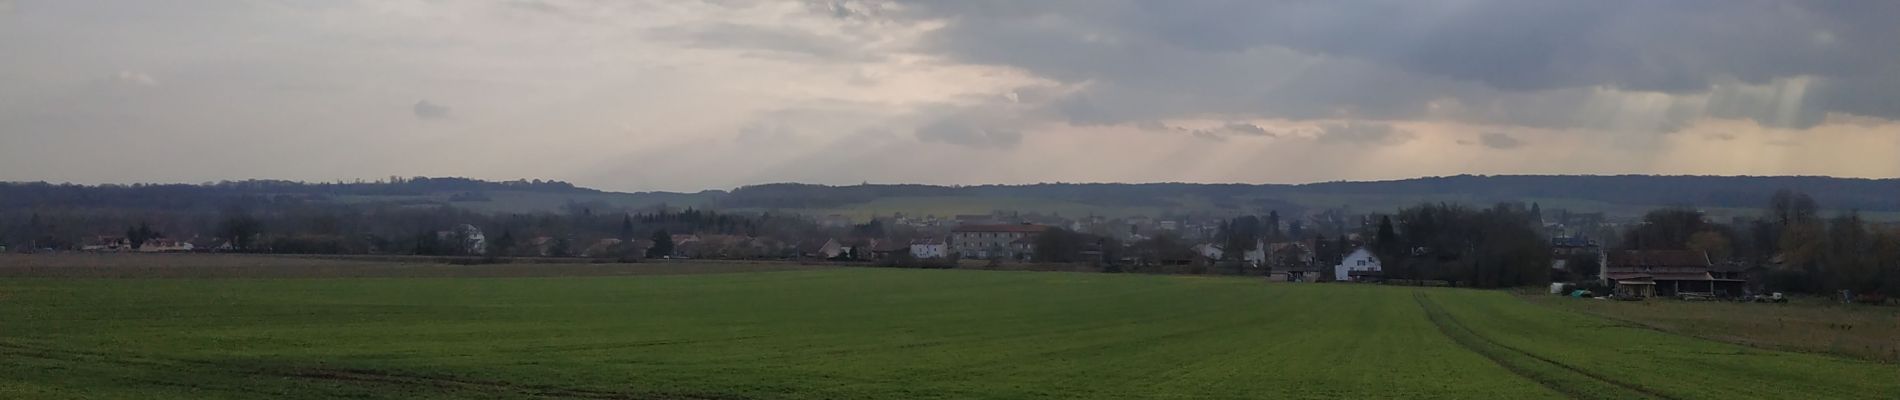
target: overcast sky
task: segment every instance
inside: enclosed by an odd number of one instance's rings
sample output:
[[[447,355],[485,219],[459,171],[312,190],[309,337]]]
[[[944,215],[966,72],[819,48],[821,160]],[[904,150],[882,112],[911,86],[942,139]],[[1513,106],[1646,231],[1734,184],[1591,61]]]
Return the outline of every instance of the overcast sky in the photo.
[[[1892,177],[1900,170],[1900,1],[1676,1],[1075,1],[307,0],[0,0],[0,180],[106,182],[192,182],[254,178],[328,180],[417,175],[557,179],[613,190],[697,190],[766,182],[967,184],[1100,181],[1283,182],[1382,179],[1458,174],[1785,174]]]

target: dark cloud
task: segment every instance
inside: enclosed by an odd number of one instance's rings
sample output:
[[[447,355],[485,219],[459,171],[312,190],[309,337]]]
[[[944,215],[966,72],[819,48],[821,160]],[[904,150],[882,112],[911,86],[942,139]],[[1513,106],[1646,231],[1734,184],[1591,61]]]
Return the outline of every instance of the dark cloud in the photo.
[[[1505,133],[1491,132],[1493,133],[1485,133],[1480,136],[1479,142],[1484,146],[1495,149],[1508,150],[1523,147],[1526,143],[1520,139]]]
[[[1746,118],[1781,127],[1812,127],[1829,111],[1900,119],[1900,39],[1900,25],[1886,21],[1900,14],[1900,2],[1650,1],[1535,2],[1487,0],[1454,4],[1428,1],[1278,2],[1243,0],[1218,1],[1056,0],[1032,2],[961,0],[912,2],[908,17],[944,21],[922,48],[960,61],[1016,67],[1053,80],[1086,86],[1050,106],[1075,124],[1110,124],[1208,114],[1287,118],[1407,119],[1436,116],[1485,122],[1553,127],[1629,128],[1620,118],[1642,120],[1650,116],[1596,115],[1578,105],[1603,104],[1602,90],[1711,96],[1706,100],[1688,99],[1658,112],[1664,120],[1647,123],[1657,131],[1671,131],[1699,117]],[[1454,116],[1434,114],[1427,103],[1449,98],[1472,107]],[[1768,84],[1767,94],[1729,89]],[[1798,88],[1782,84],[1796,78],[1805,80]]]
[[[414,104],[412,108],[412,113],[416,118],[426,120],[434,120],[445,119],[449,117],[451,109],[445,106],[439,105],[426,100],[422,100]]]
[[[1318,134],[1315,138],[1321,143],[1331,143],[1375,146],[1397,144],[1404,143],[1413,139],[1414,134],[1386,123],[1368,122],[1346,122],[1320,125]]]
[[[983,126],[956,119],[943,119],[916,129],[915,135],[919,141],[953,144],[977,148],[1000,149],[1013,148],[1020,144],[1022,136],[1021,132],[1011,128],[996,126]]]

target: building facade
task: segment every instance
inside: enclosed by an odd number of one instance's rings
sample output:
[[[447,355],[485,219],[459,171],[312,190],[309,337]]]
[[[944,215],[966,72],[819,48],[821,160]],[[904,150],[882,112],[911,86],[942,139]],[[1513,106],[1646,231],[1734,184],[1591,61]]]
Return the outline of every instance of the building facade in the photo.
[[[1048,230],[1049,226],[1029,224],[985,224],[981,225],[962,225],[953,229],[949,246],[959,257],[974,259],[1004,259],[1027,260],[1033,256],[1033,241],[1036,236]]]
[[[1382,266],[1379,259],[1369,250],[1362,247],[1355,250],[1343,258],[1340,264],[1334,267],[1334,278],[1338,281],[1365,281],[1383,279]]]
[[[949,256],[948,246],[943,240],[935,239],[923,239],[910,242],[909,250],[913,258],[920,259],[934,259],[945,258]]]

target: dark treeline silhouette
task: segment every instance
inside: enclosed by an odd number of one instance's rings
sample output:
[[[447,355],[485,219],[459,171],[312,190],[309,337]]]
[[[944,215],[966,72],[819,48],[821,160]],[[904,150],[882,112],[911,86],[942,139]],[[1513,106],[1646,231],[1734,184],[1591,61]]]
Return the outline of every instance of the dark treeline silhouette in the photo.
[[[773,236],[791,238],[836,234],[824,231],[808,219],[791,215],[757,214],[736,215],[696,209],[677,210],[661,208],[637,212],[582,209],[564,213],[481,213],[450,206],[420,206],[376,203],[360,204],[261,201],[232,204],[211,212],[196,208],[164,210],[111,208],[57,207],[0,211],[0,243],[18,251],[71,251],[123,238],[135,248],[155,238],[192,242],[196,246],[218,246],[220,251],[308,254],[392,254],[530,256],[582,256],[589,246],[604,239],[647,239],[651,233],[661,231],[692,235]]]
[[[229,181],[201,184],[80,185],[37,182],[0,182],[0,209],[43,207],[108,207],[166,209],[218,208],[249,203],[272,203],[326,201],[333,196],[409,196],[448,192],[517,191],[552,193],[603,193],[593,189],[582,188],[560,181],[524,180],[497,182],[461,178],[393,177],[386,180],[324,183],[312,183],[276,180]]]
[[[1159,183],[1135,184],[1095,183],[1053,183],[1021,185],[938,186],[926,185],[865,185],[833,186],[802,184],[772,184],[741,187],[718,199],[726,207],[791,208],[824,208],[845,206],[887,197],[914,196],[995,196],[1060,200],[1087,204],[1133,206],[1171,206],[1171,199],[1190,196],[1233,208],[1299,210],[1277,198],[1303,194],[1412,196],[1461,196],[1477,202],[1503,202],[1534,198],[1568,198],[1627,205],[1664,205],[1691,204],[1703,207],[1757,207],[1760,200],[1781,187],[1808,193],[1820,202],[1839,209],[1900,211],[1900,179],[1868,179],[1794,176],[1762,177],[1740,176],[1676,176],[1620,175],[1616,176],[1520,175],[1492,176],[1461,175],[1372,182],[1332,182],[1290,185]]]
[[[1491,288],[1542,284],[1550,280],[1551,251],[1548,242],[1541,233],[1535,213],[1519,204],[1503,203],[1490,208],[1476,209],[1454,204],[1425,204],[1401,210],[1394,216],[1381,218],[1371,248],[1379,257],[1389,278],[1414,281],[1430,280],[1447,282],[1452,285]]]
[[[1833,293],[1841,290],[1884,296],[1900,293],[1900,232],[1870,224],[1853,211],[1840,212],[1829,218],[1820,211],[1824,203],[1800,191],[1782,190],[1771,195],[1758,218],[1737,220],[1730,223],[1710,221],[1694,209],[1674,207],[1651,211],[1624,235],[1620,248],[1640,250],[1690,250],[1705,253],[1713,262],[1731,269],[1751,271],[1751,284],[1761,290],[1818,293]]]
[[[1814,177],[1678,176],[1623,175],[1619,176],[1485,176],[1461,175],[1372,182],[1332,182],[1290,185],[1281,184],[1109,183],[1056,183],[1015,185],[942,186],[909,184],[873,184],[838,186],[786,183],[745,186],[729,192],[710,190],[690,199],[701,203],[681,205],[723,208],[835,208],[891,197],[928,196],[980,196],[1042,199],[1111,206],[1175,206],[1174,200],[1190,196],[1221,208],[1283,211],[1296,214],[1306,210],[1283,199],[1294,195],[1460,196],[1474,202],[1503,202],[1534,198],[1570,198],[1626,205],[1693,205],[1701,207],[1757,208],[1760,199],[1781,188],[1800,191],[1833,208],[1900,212],[1900,179],[1869,179]],[[218,208],[245,202],[325,202],[341,196],[408,196],[449,193],[464,197],[459,200],[483,199],[486,191],[521,191],[545,193],[590,194],[607,193],[558,181],[526,180],[495,182],[461,178],[417,177],[367,181],[312,183],[275,180],[259,180],[194,184],[83,185],[36,183],[0,183],[0,210],[52,206],[82,207],[191,208]],[[653,192],[648,194],[686,200],[681,193]]]

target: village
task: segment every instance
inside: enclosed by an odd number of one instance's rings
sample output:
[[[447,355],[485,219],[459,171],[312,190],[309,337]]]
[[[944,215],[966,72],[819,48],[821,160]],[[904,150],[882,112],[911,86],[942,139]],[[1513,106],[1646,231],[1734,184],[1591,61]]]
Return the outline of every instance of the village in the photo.
[[[840,214],[805,218],[807,235],[753,235],[718,233],[668,233],[660,229],[646,236],[625,225],[619,237],[572,238],[543,235],[515,239],[512,232],[497,237],[475,224],[461,224],[419,236],[409,248],[373,249],[365,254],[402,254],[499,258],[606,260],[626,262],[697,259],[720,260],[764,260],[897,267],[1020,269],[1069,264],[1106,271],[1259,276],[1274,282],[1354,282],[1387,283],[1388,277],[1422,285],[1418,276],[1388,276],[1386,265],[1393,257],[1379,255],[1372,241],[1383,215],[1326,210],[1283,219],[1277,212],[1247,223],[1265,225],[1241,243],[1235,242],[1236,219],[1209,217],[1067,217],[1003,211],[980,215],[874,217],[859,224]],[[1778,265],[1717,258],[1697,250],[1608,249],[1592,235],[1615,236],[1627,223],[1608,222],[1602,213],[1540,212],[1532,212],[1539,233],[1548,238],[1552,293],[1635,299],[1657,297],[1693,299],[1758,297],[1766,293],[1762,279]],[[183,239],[160,237],[142,225],[123,235],[96,235],[72,250],[100,253],[347,253],[342,246],[317,246],[318,252],[281,245],[301,240],[250,240],[257,243],[242,248],[232,240],[197,235]]]

